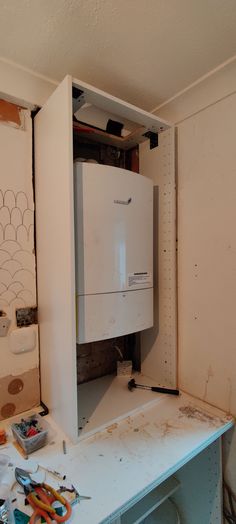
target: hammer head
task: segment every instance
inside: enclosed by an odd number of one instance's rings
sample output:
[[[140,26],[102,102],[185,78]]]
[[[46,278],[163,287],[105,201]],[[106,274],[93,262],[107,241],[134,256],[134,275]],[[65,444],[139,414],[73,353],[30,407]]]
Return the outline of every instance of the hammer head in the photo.
[[[128,389],[131,391],[133,391],[134,387],[135,389],[136,387],[135,379],[131,379],[128,383]]]

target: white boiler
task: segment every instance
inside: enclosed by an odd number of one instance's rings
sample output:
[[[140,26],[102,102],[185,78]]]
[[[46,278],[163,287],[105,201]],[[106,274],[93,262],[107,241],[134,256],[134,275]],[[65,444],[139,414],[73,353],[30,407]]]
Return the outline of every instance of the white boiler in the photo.
[[[82,343],[111,338],[143,330],[153,325],[153,184],[151,180],[143,176],[124,169],[91,163],[75,162],[74,167],[75,195],[75,220],[77,315],[77,342]]]

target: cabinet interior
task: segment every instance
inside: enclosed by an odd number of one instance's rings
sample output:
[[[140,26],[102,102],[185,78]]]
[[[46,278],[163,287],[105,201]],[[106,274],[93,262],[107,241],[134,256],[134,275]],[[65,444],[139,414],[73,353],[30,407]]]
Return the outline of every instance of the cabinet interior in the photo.
[[[129,376],[118,377],[116,374],[117,362],[121,360],[131,360],[134,374],[138,374],[137,381],[143,384],[158,385],[158,382],[142,375],[142,359],[140,337],[140,332],[112,339],[82,344],[76,344],[77,379],[78,397],[78,427],[80,439],[104,427],[108,426],[140,409],[145,405],[157,401],[159,394],[146,390],[136,389],[131,392],[128,388]],[[139,142],[147,141],[150,137],[145,136],[146,128],[124,118],[121,119],[117,116],[85,102],[83,106],[74,112],[77,107],[74,100],[73,115],[73,161],[90,162],[123,168],[139,173]]]

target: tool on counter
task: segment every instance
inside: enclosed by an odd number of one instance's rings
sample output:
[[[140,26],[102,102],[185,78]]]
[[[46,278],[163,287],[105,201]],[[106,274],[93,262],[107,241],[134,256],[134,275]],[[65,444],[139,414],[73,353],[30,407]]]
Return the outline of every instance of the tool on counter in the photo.
[[[82,500],[91,500],[91,498],[93,497],[80,495],[75,486],[71,485],[71,489],[69,489],[69,488],[61,485],[58,491],[59,493],[63,493],[64,497],[69,501],[72,506],[78,503]]]
[[[67,500],[53,488],[46,483],[38,484],[32,480],[28,472],[19,468],[15,468],[15,476],[17,481],[23,488],[27,500],[34,510],[30,520],[30,524],[35,524],[39,517],[44,518],[47,524],[52,524],[53,521],[60,522],[65,522],[70,518],[72,511],[71,506]],[[62,516],[58,514],[52,503],[59,502],[66,509],[66,513]]]
[[[0,499],[0,524],[8,524],[9,520],[9,501],[4,499]]]
[[[66,476],[55,470],[38,463],[34,460],[28,459],[27,463],[24,464],[23,469],[29,473],[30,473],[32,479],[37,482],[42,482],[45,480],[38,480],[35,475],[39,475],[39,470],[42,470],[42,472],[45,472],[56,478],[56,479],[65,481],[66,477]],[[22,466],[18,464],[17,468]],[[1,460],[0,461],[0,467],[1,465]],[[0,454],[0,459],[1,459],[1,455]],[[13,466],[13,464],[10,465]]]
[[[14,437],[26,456],[31,453],[39,449],[47,444],[48,440],[48,434],[50,426],[44,419],[37,414],[33,414],[27,418],[23,418],[18,422],[16,422],[11,425],[11,429]]]
[[[7,441],[6,431],[4,429],[0,429],[0,445],[2,445],[6,443]]]
[[[14,514],[15,524],[28,524],[30,520],[30,517],[26,514],[21,511],[17,508],[14,510]]]
[[[22,438],[29,438],[34,436],[38,434],[42,431],[42,429],[39,424],[39,420],[38,419],[33,417],[29,417],[28,419],[21,419],[20,423],[15,423],[14,425],[14,429],[19,433]]]
[[[177,389],[172,389],[155,386],[150,386],[139,384],[136,383],[135,379],[131,379],[128,383],[128,388],[131,392],[135,388],[139,388],[153,391],[155,392],[168,394],[175,395],[179,395],[179,390]]]
[[[66,479],[66,475],[61,475],[58,471],[54,470],[52,470],[40,464],[39,463],[39,468],[43,469],[45,471],[56,478],[60,480],[64,480]]]
[[[63,453],[66,454],[67,454],[66,442],[64,439],[62,442],[63,449]]]
[[[7,470],[8,467],[10,462],[10,458],[9,456],[4,454],[0,454],[0,481],[1,481],[3,476],[6,474]]]

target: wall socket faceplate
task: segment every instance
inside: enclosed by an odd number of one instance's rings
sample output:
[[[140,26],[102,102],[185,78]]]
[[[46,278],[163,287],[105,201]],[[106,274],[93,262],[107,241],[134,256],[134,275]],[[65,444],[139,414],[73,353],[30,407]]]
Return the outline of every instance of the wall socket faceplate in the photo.
[[[11,322],[9,318],[6,316],[1,316],[0,319],[0,337],[6,337],[8,332],[9,327]]]
[[[12,330],[9,337],[9,341],[10,349],[12,353],[17,354],[29,352],[33,351],[36,347],[36,329],[33,326],[18,328]]]

